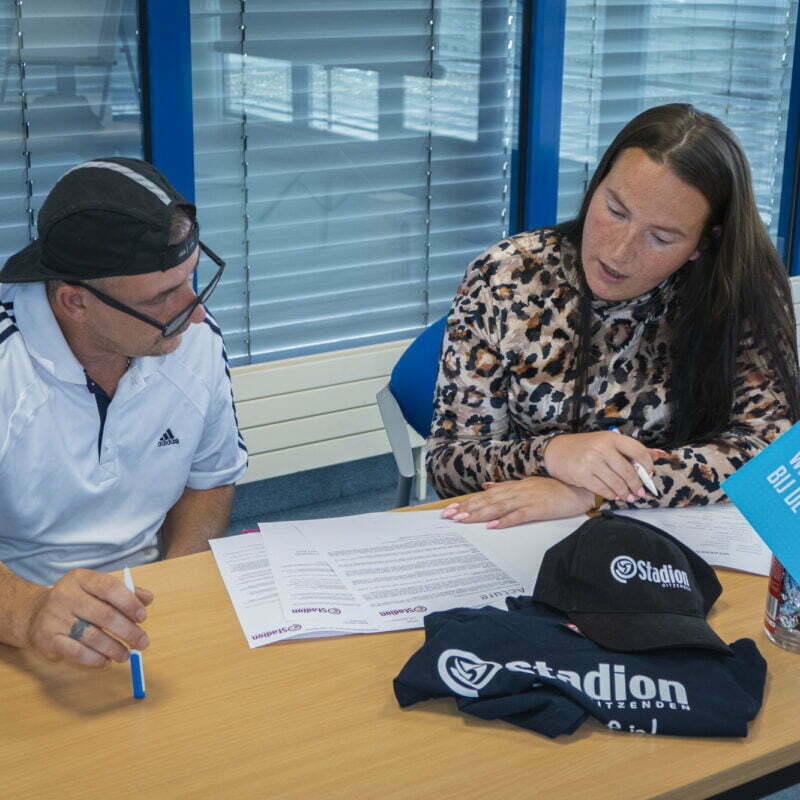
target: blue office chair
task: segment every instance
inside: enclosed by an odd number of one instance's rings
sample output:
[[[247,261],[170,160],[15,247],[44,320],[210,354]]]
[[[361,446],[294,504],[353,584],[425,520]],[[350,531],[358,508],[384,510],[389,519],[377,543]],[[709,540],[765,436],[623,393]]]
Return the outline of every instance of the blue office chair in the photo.
[[[433,414],[433,399],[440,355],[447,317],[445,316],[424,330],[409,346],[395,365],[388,384],[377,393],[377,403],[399,472],[397,507],[408,506],[414,474],[414,455],[407,428],[408,423],[421,437],[428,438]]]

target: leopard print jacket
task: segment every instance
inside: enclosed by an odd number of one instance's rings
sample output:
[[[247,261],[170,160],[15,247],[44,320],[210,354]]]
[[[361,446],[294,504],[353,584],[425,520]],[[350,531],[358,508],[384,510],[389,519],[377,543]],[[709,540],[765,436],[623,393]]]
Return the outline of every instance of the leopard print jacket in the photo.
[[[543,450],[552,436],[572,431],[570,414],[576,377],[576,331],[580,323],[579,284],[574,247],[556,231],[544,229],[508,237],[473,260],[457,293],[448,317],[434,399],[434,414],[427,452],[427,469],[441,498],[479,490],[483,482],[508,480],[547,474],[543,464]],[[650,447],[660,447],[671,417],[667,389],[671,372],[666,320],[675,301],[678,272],[643,296],[623,301],[592,300],[591,352],[586,389],[579,405],[583,431],[602,430],[613,424]],[[647,495],[634,503],[607,502],[609,508],[699,505],[726,499],[719,484],[791,425],[785,397],[776,391],[765,357],[744,340],[738,349],[734,399],[728,428],[715,443],[676,448],[655,462],[654,480],[662,496]],[[520,254],[520,246],[531,256],[525,265]]]

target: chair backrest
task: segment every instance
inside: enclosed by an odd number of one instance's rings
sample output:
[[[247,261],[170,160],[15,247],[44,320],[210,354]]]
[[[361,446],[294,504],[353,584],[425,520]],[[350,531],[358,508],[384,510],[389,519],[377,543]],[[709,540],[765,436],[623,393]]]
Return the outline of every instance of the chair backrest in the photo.
[[[389,387],[409,425],[425,439],[429,434],[433,413],[433,400],[440,355],[447,317],[445,316],[424,330],[409,346],[395,365],[390,378]]]

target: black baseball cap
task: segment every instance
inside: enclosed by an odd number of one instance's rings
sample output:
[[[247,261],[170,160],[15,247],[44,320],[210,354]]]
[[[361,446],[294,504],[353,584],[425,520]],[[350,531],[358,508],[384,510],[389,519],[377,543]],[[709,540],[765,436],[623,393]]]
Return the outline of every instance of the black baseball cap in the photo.
[[[8,283],[41,281],[51,279],[68,281],[165,271],[178,265],[191,255],[199,241],[195,206],[179,193],[157,169],[147,162],[135,158],[107,157],[84,162],[67,171],[57,182],[41,206],[37,218],[38,238],[8,259],[0,273],[0,282]],[[172,216],[181,207],[195,223],[189,235],[180,244],[168,245]]]
[[[731,651],[706,622],[706,615],[722,591],[712,568],[690,548],[657,527],[631,518],[604,512],[599,516],[589,520],[546,552],[533,591],[533,601],[547,604],[566,615],[586,636],[607,649],[628,652],[670,648],[705,648],[729,655]]]

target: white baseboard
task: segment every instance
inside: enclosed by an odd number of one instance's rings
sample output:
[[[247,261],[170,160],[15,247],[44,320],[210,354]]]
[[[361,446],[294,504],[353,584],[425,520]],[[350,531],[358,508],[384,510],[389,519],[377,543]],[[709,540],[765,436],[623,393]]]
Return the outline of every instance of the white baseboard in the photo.
[[[411,341],[394,342],[231,369],[240,427],[250,453],[250,466],[241,483],[274,477],[388,453],[390,449],[377,408],[375,395],[388,381],[392,368]],[[420,446],[424,441],[412,431],[413,446]]]

